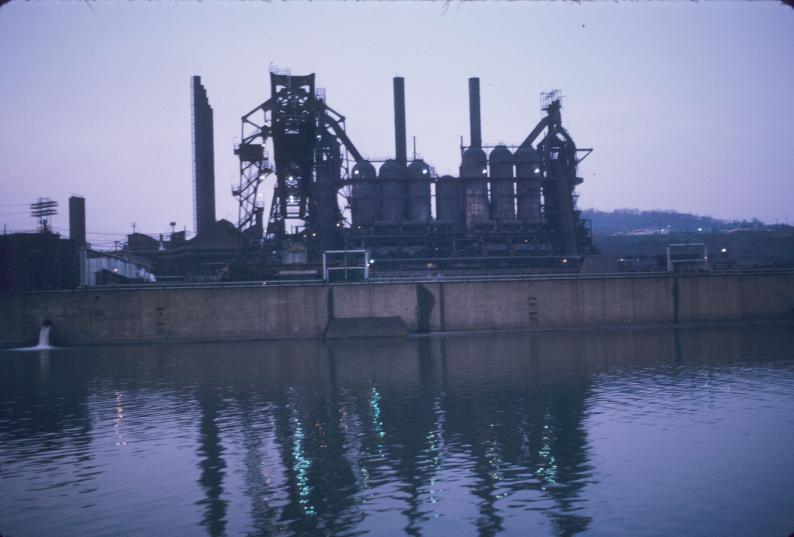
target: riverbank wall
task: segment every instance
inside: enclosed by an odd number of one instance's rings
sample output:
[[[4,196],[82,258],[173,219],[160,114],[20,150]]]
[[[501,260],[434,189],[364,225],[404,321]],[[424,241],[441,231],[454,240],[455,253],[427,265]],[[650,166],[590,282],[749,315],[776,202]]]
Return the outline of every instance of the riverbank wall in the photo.
[[[57,345],[72,345],[182,341],[205,341],[323,337],[335,319],[398,317],[411,333],[604,327],[602,326],[794,319],[794,272],[770,273],[739,273],[674,276],[665,274],[544,277],[466,281],[371,282],[352,284],[313,284],[277,285],[108,287],[65,291],[13,293],[0,295],[0,345],[7,347],[28,344],[35,340],[42,320],[52,320]]]

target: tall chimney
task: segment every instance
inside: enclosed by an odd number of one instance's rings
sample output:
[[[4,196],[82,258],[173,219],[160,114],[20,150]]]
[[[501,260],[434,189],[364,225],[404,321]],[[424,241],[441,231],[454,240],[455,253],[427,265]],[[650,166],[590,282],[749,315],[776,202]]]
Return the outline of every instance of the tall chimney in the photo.
[[[397,77],[393,78],[394,96],[395,137],[396,150],[395,159],[403,165],[407,164],[406,133],[405,100],[404,81],[403,77]]]
[[[193,144],[194,200],[194,228],[197,234],[201,234],[215,222],[214,173],[213,111],[208,101],[207,94],[199,76],[192,76]]]
[[[482,144],[481,129],[480,104],[479,78],[473,77],[469,81],[470,135],[470,145],[476,148],[480,148]]]
[[[83,197],[73,196],[69,198],[69,235],[71,240],[75,242],[78,247],[84,247],[86,244],[86,231],[85,208],[85,200]]]

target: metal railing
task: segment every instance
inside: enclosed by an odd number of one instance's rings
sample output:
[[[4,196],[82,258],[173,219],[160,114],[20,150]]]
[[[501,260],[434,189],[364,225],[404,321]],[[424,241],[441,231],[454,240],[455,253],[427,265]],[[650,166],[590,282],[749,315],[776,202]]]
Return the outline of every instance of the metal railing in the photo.
[[[497,282],[554,280],[584,280],[621,278],[628,279],[659,278],[716,277],[735,275],[757,275],[794,274],[794,269],[773,269],[733,269],[715,270],[694,274],[676,274],[664,271],[660,272],[613,273],[571,274],[486,275],[446,276],[378,277],[372,274],[368,281],[330,283],[321,279],[301,280],[280,280],[233,282],[194,282],[103,285],[72,290],[48,291],[29,291],[34,293],[55,292],[90,292],[139,291],[173,290],[173,289],[242,288],[341,285],[369,285],[411,283],[444,283]]]

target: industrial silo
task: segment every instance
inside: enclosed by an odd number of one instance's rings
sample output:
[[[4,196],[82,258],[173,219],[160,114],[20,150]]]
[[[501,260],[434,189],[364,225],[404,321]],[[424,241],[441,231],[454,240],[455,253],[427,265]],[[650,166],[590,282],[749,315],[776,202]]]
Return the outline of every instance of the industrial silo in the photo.
[[[439,223],[450,223],[453,229],[458,230],[462,228],[463,219],[463,215],[461,199],[461,180],[448,175],[439,178],[436,183],[436,218]]]
[[[380,198],[381,220],[389,222],[398,222],[403,220],[405,212],[404,210],[406,194],[405,189],[407,171],[405,167],[395,160],[387,160],[381,167],[379,172],[380,182]]]
[[[540,186],[542,175],[542,168],[540,155],[531,147],[524,147],[517,150],[513,157],[516,168],[516,183],[518,218],[526,223],[540,223],[544,220],[541,211],[541,191]]]
[[[431,169],[424,161],[418,159],[411,162],[407,170],[408,183],[407,188],[408,195],[406,216],[408,221],[425,222],[429,221],[431,212],[430,207],[430,202],[431,191],[430,187]]]
[[[514,187],[513,174],[513,156],[507,147],[503,145],[498,145],[490,153],[489,163],[491,183],[491,195],[492,217],[501,222],[515,221]]]
[[[474,229],[476,223],[484,222],[489,220],[489,207],[487,177],[486,154],[481,148],[471,147],[464,151],[460,171],[461,179],[463,183],[465,226],[470,230]]]
[[[354,166],[351,173],[352,194],[351,207],[352,225],[355,227],[368,227],[373,225],[377,217],[379,201],[378,196],[378,185],[376,177],[376,171],[373,165],[368,161],[361,161]]]

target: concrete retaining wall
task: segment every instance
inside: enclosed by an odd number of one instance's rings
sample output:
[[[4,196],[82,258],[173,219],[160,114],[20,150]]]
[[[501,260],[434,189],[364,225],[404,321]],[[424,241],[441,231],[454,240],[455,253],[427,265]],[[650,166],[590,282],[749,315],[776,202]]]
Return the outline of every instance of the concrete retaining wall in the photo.
[[[675,277],[666,276],[549,278],[504,281],[385,283],[227,288],[113,289],[23,293],[0,295],[0,346],[14,346],[34,342],[42,319],[53,320],[59,344],[69,345],[106,343],[322,337],[331,318],[399,316],[410,331],[420,332],[525,329],[570,326],[585,327],[618,324],[693,322],[794,318],[794,273],[746,274]]]

